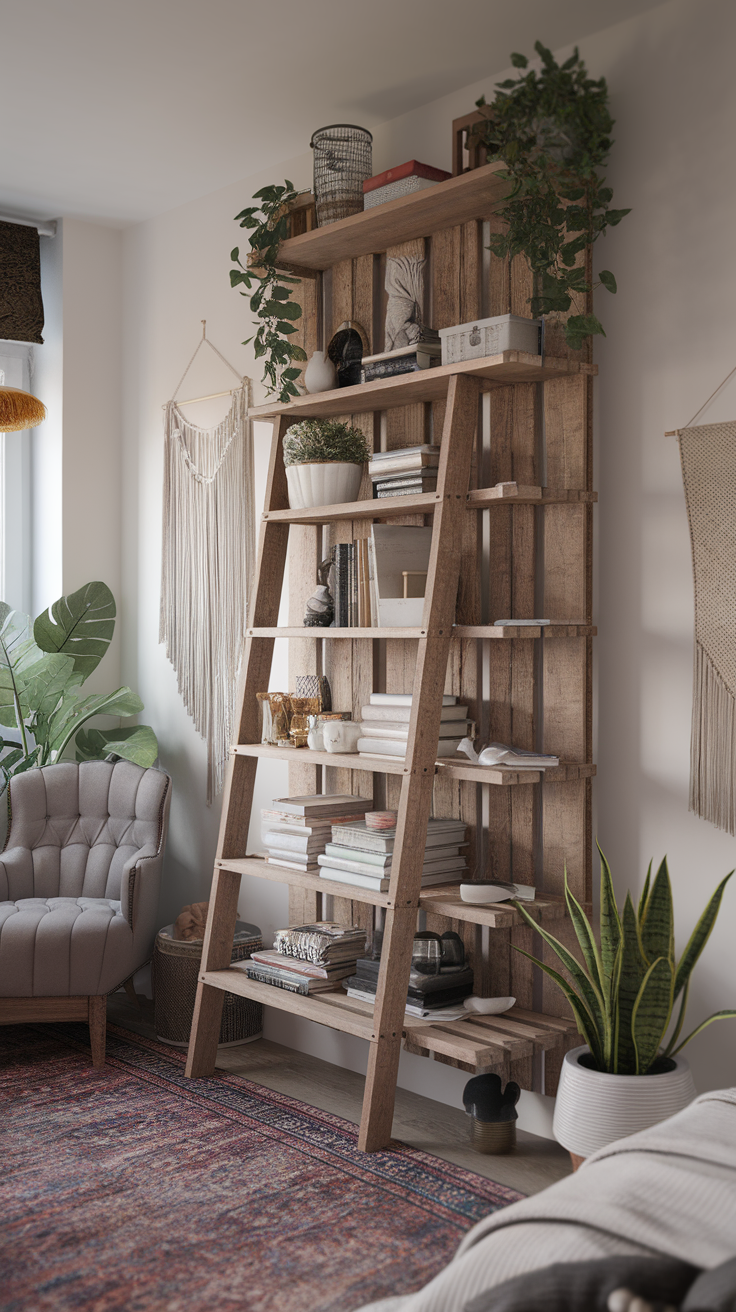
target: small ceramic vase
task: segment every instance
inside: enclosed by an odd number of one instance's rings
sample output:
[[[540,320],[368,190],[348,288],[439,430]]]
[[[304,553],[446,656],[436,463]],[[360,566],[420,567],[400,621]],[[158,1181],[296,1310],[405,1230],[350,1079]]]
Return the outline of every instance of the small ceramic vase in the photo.
[[[323,722],[315,715],[309,715],[309,730],[307,742],[309,749],[319,751],[324,751],[325,749],[323,734]]]
[[[335,389],[337,385],[336,369],[332,361],[325,357],[324,351],[315,351],[308,362],[303,379],[306,390],[309,394],[319,393]]]
[[[363,732],[362,724],[351,721],[325,721],[323,725],[323,738],[326,750],[330,753],[355,753],[357,749],[357,743]]]

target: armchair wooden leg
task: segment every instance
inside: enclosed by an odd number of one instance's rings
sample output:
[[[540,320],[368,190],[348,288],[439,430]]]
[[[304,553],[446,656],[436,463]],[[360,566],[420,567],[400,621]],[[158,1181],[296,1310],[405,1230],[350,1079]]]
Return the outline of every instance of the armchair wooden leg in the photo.
[[[98,1069],[104,1067],[105,1061],[106,1035],[106,1007],[107,999],[106,995],[90,995],[88,1001],[88,1018],[93,1066]]]
[[[139,1011],[141,1011],[141,1004],[135,991],[132,978],[125,981],[123,986],[129,1000],[136,1006]]]

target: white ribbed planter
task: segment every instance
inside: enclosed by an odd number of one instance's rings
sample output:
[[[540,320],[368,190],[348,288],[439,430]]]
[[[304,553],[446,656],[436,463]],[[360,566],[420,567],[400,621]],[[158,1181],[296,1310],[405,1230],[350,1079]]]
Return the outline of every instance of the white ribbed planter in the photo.
[[[286,471],[290,508],[297,509],[355,501],[359,490],[363,468],[362,464],[339,462],[321,462],[286,466]]]
[[[570,1152],[587,1158],[600,1148],[658,1123],[677,1113],[693,1101],[696,1091],[688,1063],[682,1056],[674,1057],[675,1069],[664,1074],[640,1076],[619,1076],[591,1070],[579,1064],[578,1058],[590,1051],[586,1045],[567,1052],[563,1062],[554,1113],[553,1129],[556,1140]]]

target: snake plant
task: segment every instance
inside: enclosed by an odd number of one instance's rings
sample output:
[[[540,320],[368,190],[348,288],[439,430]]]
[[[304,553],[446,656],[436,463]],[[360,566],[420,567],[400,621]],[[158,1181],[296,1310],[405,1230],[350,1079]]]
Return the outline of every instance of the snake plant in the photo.
[[[565,871],[565,901],[583,957],[584,965],[558,940],[538,924],[518,901],[514,905],[524,919],[556,954],[570,979],[522,949],[517,948],[553,979],[566,996],[596,1068],[602,1072],[631,1076],[657,1072],[712,1020],[736,1017],[736,1009],[718,1011],[703,1021],[684,1040],[680,1040],[687,1004],[691,975],[714,926],[724,891],[733,871],[720,882],[702,914],[678,963],[675,958],[672,889],[665,857],[652,882],[650,865],[637,909],[628,892],[621,914],[617,906],[610,868],[600,848],[601,866],[600,945],[582,908],[569,889]],[[664,1041],[679,999],[678,1017],[668,1040]]]

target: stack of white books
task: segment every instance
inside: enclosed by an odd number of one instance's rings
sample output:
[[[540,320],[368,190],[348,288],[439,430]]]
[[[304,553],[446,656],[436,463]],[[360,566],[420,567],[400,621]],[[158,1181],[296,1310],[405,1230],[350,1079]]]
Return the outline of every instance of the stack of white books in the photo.
[[[288,797],[274,800],[272,807],[261,810],[262,824],[261,838],[269,863],[299,871],[317,873],[319,869],[317,859],[331,838],[332,825],[339,821],[361,820],[367,811],[372,809],[372,800],[350,795],[329,795],[323,794]]]
[[[376,830],[368,827],[365,821],[336,822],[332,828],[332,841],[326,844],[324,853],[317,857],[321,878],[379,892],[388,891],[392,868],[396,829]],[[460,820],[431,818],[428,823],[424,852],[421,887],[429,887],[459,881],[468,867],[462,850],[466,845],[466,825]]]
[[[358,741],[357,747],[360,754],[391,758],[405,756],[407,746],[412,707],[412,694],[373,693],[370,698],[370,704],[362,708],[361,715],[363,735]],[[446,694],[443,698],[437,754],[438,758],[454,756],[460,742],[468,733],[467,706],[459,705],[457,697]]]

